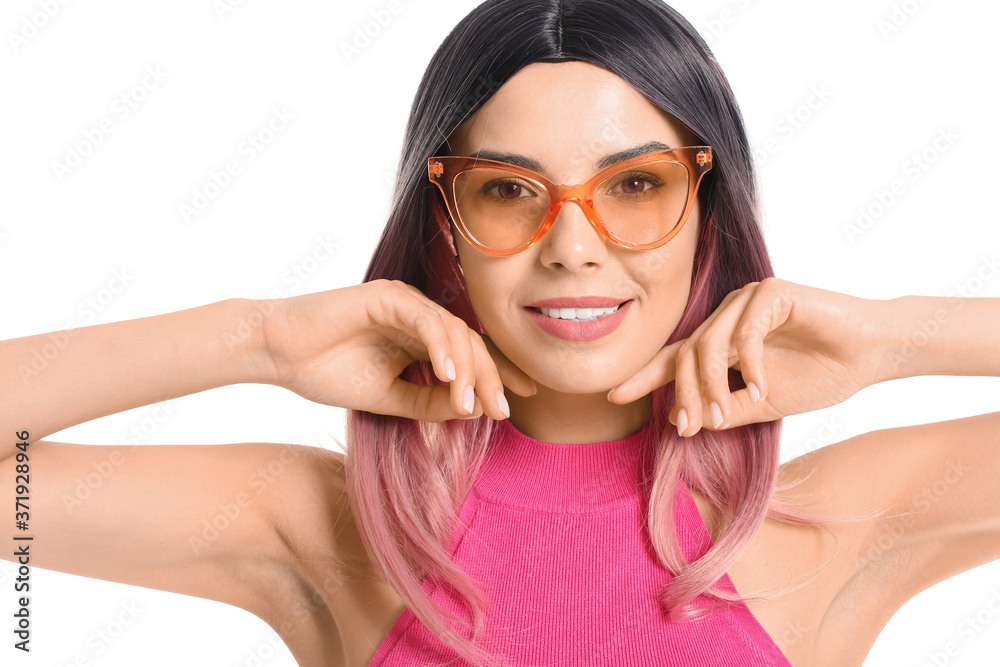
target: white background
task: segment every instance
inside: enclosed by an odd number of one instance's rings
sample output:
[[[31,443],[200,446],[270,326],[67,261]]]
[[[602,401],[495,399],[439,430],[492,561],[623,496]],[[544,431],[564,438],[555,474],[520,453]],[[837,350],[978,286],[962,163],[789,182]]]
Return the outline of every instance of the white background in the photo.
[[[233,7],[210,1],[154,4],[104,0],[63,5],[48,19],[35,1],[8,0],[0,12],[0,339],[160,314],[233,297],[289,296],[359,283],[380,232],[409,107],[423,69],[445,35],[476,2],[401,0],[399,12],[348,62],[342,50],[388,1],[320,2],[244,2]],[[684,1],[673,4],[705,35],[733,86],[762,165],[766,237],[780,278],[870,298],[948,294],[962,285],[980,297],[1000,296],[1000,280],[985,268],[1000,248],[996,194],[998,48],[994,32],[1000,13],[996,2],[851,0],[832,3]],[[33,652],[29,659],[10,648],[14,597],[10,563],[0,560],[0,663],[31,666],[95,665],[252,665],[254,653],[269,667],[295,664],[287,650],[269,651],[270,628],[247,612],[211,601],[33,569]],[[343,436],[343,411],[310,403],[276,387],[242,384],[175,400],[166,419],[154,420],[152,406],[79,425],[51,438],[91,444],[117,444],[129,429],[146,424],[145,443],[291,442],[333,448]],[[1000,604],[1000,561],[957,576],[915,597],[885,627],[865,666],[993,665],[1000,652],[1000,616],[986,606],[994,594]],[[994,378],[929,378],[906,379],[869,388],[837,407],[785,419],[783,459],[873,429],[956,418],[998,410],[999,383]],[[179,210],[230,159],[240,160],[241,170],[202,213],[185,222]],[[52,167],[107,117],[114,129],[61,180]],[[251,161],[239,150],[242,142],[265,127],[277,107],[295,118]],[[851,238],[845,229],[898,178],[906,189],[868,228]],[[125,603],[141,608],[136,620],[98,657],[94,633],[112,627]],[[115,99],[142,85],[147,67],[164,71],[164,80],[134,95],[145,98],[122,119]],[[988,623],[968,641],[960,625],[979,612]],[[950,129],[958,137],[941,152],[931,148],[939,131]],[[931,150],[928,170],[912,172],[912,157]],[[930,661],[953,640],[960,654]],[[323,244],[340,248],[323,262]],[[897,30],[884,31],[896,7]]]

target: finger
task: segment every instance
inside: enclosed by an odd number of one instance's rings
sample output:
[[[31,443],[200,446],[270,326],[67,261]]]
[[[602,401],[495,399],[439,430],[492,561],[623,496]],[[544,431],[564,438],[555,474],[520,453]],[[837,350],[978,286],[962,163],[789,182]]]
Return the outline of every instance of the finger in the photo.
[[[618,404],[626,404],[636,400],[675,379],[675,357],[678,349],[683,341],[679,341],[663,347],[638,372],[614,388],[609,393],[609,401]]]
[[[501,420],[509,418],[509,407],[503,392],[503,386],[498,369],[483,339],[477,332],[469,330],[468,333],[473,350],[476,368],[475,390],[483,404],[484,410],[488,409],[487,413],[492,419]]]
[[[538,392],[535,383],[494,346],[486,347],[481,336],[470,329],[465,323],[411,285],[398,281],[392,281],[395,291],[415,301],[416,305],[404,301],[399,308],[412,307],[420,313],[408,325],[427,346],[427,357],[422,357],[423,350],[415,350],[410,353],[418,358],[429,358],[436,376],[443,381],[451,383],[451,400],[454,408],[464,415],[471,402],[475,412],[476,396],[485,397],[490,409],[490,416],[497,419],[506,419],[508,407],[503,392],[503,382],[500,372],[510,381],[520,395],[529,396]]]
[[[496,392],[503,389],[494,364],[478,333],[472,331],[464,321],[431,300],[414,287],[404,283],[404,288],[434,315],[428,313],[427,318],[432,321],[436,318],[441,321],[448,337],[447,351],[442,363],[445,381],[451,382],[451,401],[456,410],[465,415],[475,413],[476,395],[489,397],[488,403],[491,407],[491,416],[496,419],[508,418]]]
[[[476,396],[486,396],[491,409],[490,416],[496,419],[507,419],[509,408],[503,395],[503,384],[498,373],[498,369],[489,350],[483,344],[482,337],[474,331],[460,318],[430,299],[414,286],[404,283],[402,287],[438,314],[443,322],[454,327],[449,332],[449,340],[458,344],[452,348],[456,353],[444,359],[445,380],[452,382],[453,393],[452,400],[460,403],[462,411],[469,407],[470,400],[474,402]],[[530,384],[532,395],[536,390],[532,381],[517,368],[522,379],[520,385]],[[469,348],[461,343],[463,334],[468,336]],[[467,372],[458,377],[458,367],[465,367]],[[507,359],[508,367],[516,368]],[[470,353],[466,356],[467,348]]]
[[[482,415],[482,404],[477,400],[471,417],[463,411],[457,413],[452,404],[451,393],[447,387],[418,385],[394,377],[384,399],[367,410],[376,413],[400,416],[405,418],[430,422],[440,422],[452,419],[477,417]]]
[[[748,390],[753,384],[758,401],[765,397],[767,381],[764,363],[764,341],[769,333],[784,324],[791,312],[792,298],[783,288],[784,284],[776,278],[768,278],[762,281],[748,305],[746,315],[738,327],[734,337],[734,341],[740,361],[740,371]],[[752,390],[751,398],[755,397]]]
[[[692,436],[702,425],[703,414],[711,422],[713,411],[717,419],[722,409],[718,399],[705,400],[705,386],[702,382],[702,368],[708,363],[714,364],[708,371],[705,381],[714,380],[720,373],[725,380],[722,390],[716,389],[717,394],[728,395],[728,358],[724,367],[718,359],[718,352],[713,350],[713,346],[721,344],[713,341],[721,336],[717,334],[702,343],[702,339],[723,313],[732,311],[731,304],[742,296],[745,287],[730,292],[689,337],[679,342],[678,355],[683,352],[688,358],[683,366],[687,370],[689,362],[694,365],[691,371],[685,370],[684,382],[682,384],[681,367],[677,362],[675,382],[675,394],[677,398],[668,418],[673,423],[678,425],[679,433]],[[697,387],[697,392],[693,392],[681,385],[694,382]],[[691,416],[693,412],[697,413],[700,417],[696,428],[693,423]],[[699,350],[699,342],[705,347],[705,357]],[[691,378],[698,378],[697,383]],[[684,410],[683,419],[680,411]]]
[[[453,316],[441,316],[446,319],[445,326],[449,336],[448,358],[454,363],[456,378],[451,383],[451,398],[453,407],[459,414],[466,416],[473,413],[476,400],[475,390],[477,379],[477,366],[472,341],[469,335],[471,331],[463,321]]]
[[[447,383],[455,379],[454,362],[451,358],[451,339],[444,320],[434,312],[425,312],[407,322],[400,323],[401,329],[392,335],[392,342],[400,347],[416,359],[431,362],[431,368],[435,376],[443,382]]]
[[[735,360],[734,331],[745,314],[746,307],[755,291],[756,283],[729,295],[692,337],[696,342],[699,364],[698,368],[704,400],[704,404],[708,406],[706,423],[714,429],[721,428],[727,423],[730,407],[729,367]]]
[[[449,337],[441,314],[428,304],[428,300],[402,281],[371,281],[370,285],[379,287],[374,300],[366,306],[369,317],[378,328],[380,334],[393,344],[403,349],[414,359],[430,361],[435,376],[443,382],[450,382],[449,371]]]
[[[766,385],[764,362],[764,338],[771,328],[763,323],[759,314],[746,318],[739,325],[734,335],[734,343],[739,359],[738,369],[753,400],[758,401],[763,398]]]
[[[608,397],[611,402],[623,404],[633,401],[674,380],[676,375],[676,367],[675,358],[678,350],[687,338],[662,347],[649,362],[635,374],[624,382],[613,388]],[[720,310],[716,309],[692,334],[689,338],[697,340],[697,335],[712,323]],[[720,304],[720,308],[732,300],[736,296],[734,292],[726,296]]]
[[[764,398],[754,403],[748,389],[744,388],[733,392],[730,397],[730,411],[725,424],[719,429],[715,429],[709,424],[704,425],[705,430],[722,430],[754,423],[771,421],[781,418],[783,415],[777,413]],[[707,403],[703,403],[703,409],[707,409]]]
[[[682,436],[694,435],[702,426],[703,401],[698,371],[697,347],[689,337],[682,342],[675,358],[676,370],[676,376],[674,381],[676,401],[669,415],[670,421],[678,426],[678,434]]]
[[[488,336],[481,336],[482,340],[495,364],[500,376],[502,384],[520,396],[529,397],[537,394],[537,385],[532,378],[516,365],[502,352],[497,347]]]
[[[382,295],[384,307],[377,310],[376,318],[378,323],[397,329],[390,339],[416,358],[429,359],[435,374],[442,382],[450,382],[451,402],[455,411],[466,416],[474,411],[475,401],[474,387],[475,367],[472,348],[468,335],[469,329],[464,322],[435,303],[410,285],[397,281],[392,281],[392,287]],[[420,347],[426,347],[426,357],[423,351]]]

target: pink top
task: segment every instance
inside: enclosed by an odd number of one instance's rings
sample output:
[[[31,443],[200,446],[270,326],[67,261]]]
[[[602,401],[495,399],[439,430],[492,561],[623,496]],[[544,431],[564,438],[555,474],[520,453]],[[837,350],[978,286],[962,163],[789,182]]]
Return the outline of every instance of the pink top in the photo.
[[[648,458],[641,454],[646,427],[620,440],[589,444],[551,444],[527,437],[506,420],[498,422],[484,463],[463,506],[450,550],[457,563],[480,583],[494,606],[486,618],[486,636],[480,645],[491,652],[506,655],[510,665],[529,667],[563,665],[746,665],[791,667],[789,662],[746,606],[724,608],[694,623],[667,623],[659,613],[654,595],[672,576],[661,567],[646,537],[646,499],[639,483]],[[371,667],[408,666],[443,663],[455,656],[406,608],[370,662]],[[690,561],[711,547],[711,538],[686,485],[680,482],[675,513],[681,548]],[[463,619],[469,614],[442,590],[433,590],[431,597]],[[728,592],[736,590],[727,574],[720,583]],[[426,580],[424,591],[433,589]]]

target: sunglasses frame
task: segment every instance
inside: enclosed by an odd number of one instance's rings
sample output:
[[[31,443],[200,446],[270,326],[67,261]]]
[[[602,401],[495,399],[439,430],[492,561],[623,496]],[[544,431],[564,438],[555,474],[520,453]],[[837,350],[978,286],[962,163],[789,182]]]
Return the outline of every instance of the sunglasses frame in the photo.
[[[486,254],[494,256],[509,256],[525,250],[541,240],[552,226],[564,203],[571,201],[578,204],[595,230],[603,237],[622,247],[632,250],[650,250],[664,245],[677,235],[684,225],[693,207],[701,180],[712,167],[712,150],[710,146],[685,146],[654,152],[628,159],[602,170],[585,183],[574,185],[556,185],[533,170],[504,162],[461,156],[436,156],[428,158],[428,176],[442,194],[451,217],[462,236],[474,247]],[[635,244],[618,238],[605,227],[592,201],[596,188],[613,174],[652,162],[665,161],[680,163],[687,171],[689,189],[684,209],[678,223],[664,238],[649,244]],[[503,170],[544,186],[549,198],[549,210],[534,236],[517,247],[505,250],[492,249],[479,242],[466,227],[458,214],[454,191],[455,180],[459,174],[478,169]]]

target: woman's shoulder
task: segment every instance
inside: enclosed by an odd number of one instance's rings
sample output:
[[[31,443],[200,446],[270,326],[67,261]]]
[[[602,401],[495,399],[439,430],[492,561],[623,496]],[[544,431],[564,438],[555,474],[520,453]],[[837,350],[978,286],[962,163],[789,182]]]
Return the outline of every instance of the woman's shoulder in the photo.
[[[339,562],[346,558],[367,557],[357,530],[347,490],[346,455],[342,452],[309,445],[277,446],[271,462],[258,473],[272,489],[267,501],[267,509],[275,529],[300,562]]]
[[[881,541],[883,522],[877,517],[893,514],[897,509],[886,491],[887,484],[875,482],[886,473],[880,466],[884,452],[879,451],[899,430],[888,430],[862,434],[801,455],[779,466],[775,497],[790,507],[817,515],[829,521],[823,525],[806,525],[769,517],[762,523],[749,546],[727,573],[742,596],[765,594],[771,598],[748,604],[749,609],[794,664],[811,664],[816,655],[834,655],[848,664],[861,664],[883,627],[905,600],[894,582],[900,575],[898,540]],[[714,509],[703,501],[708,524],[713,520]],[[873,558],[872,543],[878,546]]]
[[[301,664],[366,664],[371,658],[371,647],[381,642],[405,607],[401,599],[376,570],[360,536],[347,491],[346,457],[343,452],[304,445],[269,445],[254,474],[265,484],[261,494],[269,521],[285,546],[286,562],[267,584],[273,606],[259,616],[276,631]]]

